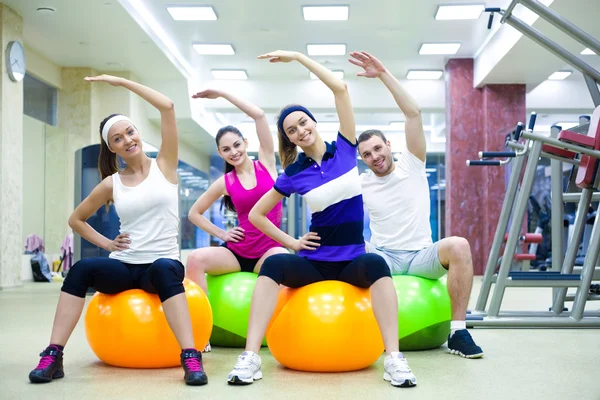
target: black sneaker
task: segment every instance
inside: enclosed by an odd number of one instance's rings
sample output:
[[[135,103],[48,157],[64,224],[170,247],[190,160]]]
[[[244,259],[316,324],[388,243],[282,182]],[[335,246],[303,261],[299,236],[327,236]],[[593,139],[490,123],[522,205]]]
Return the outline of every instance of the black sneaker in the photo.
[[[33,383],[47,383],[55,379],[64,378],[63,361],[63,353],[57,346],[49,345],[41,354],[40,352],[41,359],[38,365],[29,375],[29,380]]]
[[[184,378],[186,385],[204,385],[208,383],[208,379],[203,369],[202,362],[202,356],[200,352],[195,349],[186,349],[182,350],[181,357],[181,364],[185,372]]]
[[[451,354],[459,355],[465,358],[479,358],[483,357],[483,350],[478,346],[474,342],[470,334],[467,329],[460,329],[462,330],[457,330],[454,334],[449,336],[448,341],[448,349]]]

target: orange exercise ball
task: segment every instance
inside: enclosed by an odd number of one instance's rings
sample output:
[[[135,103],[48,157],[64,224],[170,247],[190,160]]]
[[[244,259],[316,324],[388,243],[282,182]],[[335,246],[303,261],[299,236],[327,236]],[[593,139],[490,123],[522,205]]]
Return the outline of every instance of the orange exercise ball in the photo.
[[[132,368],[155,368],[174,367],[180,365],[180,347],[166,320],[159,297],[139,289],[133,289],[114,295],[96,293],[90,301],[85,317],[85,330],[89,345],[98,358],[109,365]],[[191,318],[196,349],[203,349],[209,339],[213,324],[211,308],[207,297],[202,289],[192,281],[185,279],[183,283]]]
[[[275,359],[284,366],[294,370],[320,372],[338,372],[359,370],[371,365],[382,355],[384,347],[380,331],[372,310],[369,289],[361,289],[341,281],[323,281],[297,289],[284,288],[280,290],[277,306],[268,328],[267,335],[268,346]]]

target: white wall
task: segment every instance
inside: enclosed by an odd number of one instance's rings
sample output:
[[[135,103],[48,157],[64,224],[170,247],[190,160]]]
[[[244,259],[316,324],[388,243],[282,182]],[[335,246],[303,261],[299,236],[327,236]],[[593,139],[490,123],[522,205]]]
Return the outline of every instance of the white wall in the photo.
[[[62,88],[61,73],[61,68],[27,46],[24,47],[27,64],[27,73],[34,76],[43,81],[57,88]]]

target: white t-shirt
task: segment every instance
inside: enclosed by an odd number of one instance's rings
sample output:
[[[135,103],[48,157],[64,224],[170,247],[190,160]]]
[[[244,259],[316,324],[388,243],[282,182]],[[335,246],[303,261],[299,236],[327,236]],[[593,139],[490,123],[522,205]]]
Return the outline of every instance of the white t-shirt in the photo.
[[[391,250],[419,250],[432,245],[430,221],[430,197],[424,162],[408,151],[403,150],[393,172],[383,177],[378,177],[370,170],[360,175],[363,192],[363,200],[367,207],[369,214],[372,236],[370,242],[373,246]]]

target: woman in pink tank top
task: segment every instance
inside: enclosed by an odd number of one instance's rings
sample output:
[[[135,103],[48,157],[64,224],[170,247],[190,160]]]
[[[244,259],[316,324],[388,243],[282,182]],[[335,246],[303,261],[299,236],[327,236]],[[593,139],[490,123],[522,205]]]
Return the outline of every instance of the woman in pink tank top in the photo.
[[[222,246],[196,249],[187,258],[186,275],[207,291],[206,274],[217,275],[241,271],[258,273],[263,262],[268,256],[279,253],[289,253],[286,249],[253,226],[248,219],[248,214],[256,202],[273,187],[277,173],[273,139],[266,116],[260,108],[244,100],[225,92],[214,90],[206,90],[191,97],[214,99],[221,97],[229,101],[255,121],[257,135],[260,143],[258,161],[251,160],[247,154],[247,141],[238,129],[232,126],[227,126],[220,129],[215,137],[219,154],[225,161],[225,175],[214,182],[199,198],[192,207],[188,216],[190,221],[200,228],[224,241]],[[238,226],[229,231],[224,231],[213,224],[203,214],[222,196],[227,209],[238,213]],[[268,215],[271,222],[280,228],[282,212],[282,206],[280,202]]]

